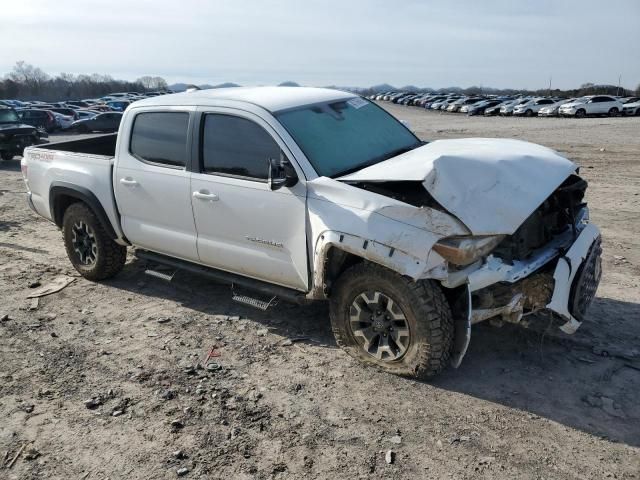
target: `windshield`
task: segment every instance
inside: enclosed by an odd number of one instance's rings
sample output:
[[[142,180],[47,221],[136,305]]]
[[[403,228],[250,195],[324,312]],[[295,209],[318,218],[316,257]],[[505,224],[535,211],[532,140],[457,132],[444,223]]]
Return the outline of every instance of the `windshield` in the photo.
[[[351,99],[311,105],[274,114],[293,138],[304,153],[320,176],[337,177],[377,163],[422,145],[420,141],[400,122],[380,107],[364,99],[357,97]]]
[[[19,118],[17,114],[14,110],[10,109],[0,109],[0,123],[15,123],[19,122]]]

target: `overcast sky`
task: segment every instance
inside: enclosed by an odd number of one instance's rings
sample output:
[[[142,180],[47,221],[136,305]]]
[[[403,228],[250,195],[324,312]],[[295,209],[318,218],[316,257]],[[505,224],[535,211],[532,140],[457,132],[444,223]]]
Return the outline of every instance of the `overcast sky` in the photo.
[[[640,0],[537,0],[533,1],[491,0],[423,0],[177,0],[3,0],[0,9],[0,75],[8,72],[17,60],[23,60],[52,73],[104,73],[130,81],[143,75],[160,75],[172,82],[211,83],[230,81],[246,85],[275,84],[289,79],[308,85],[368,86],[380,83],[437,87],[476,85],[521,88],[546,87],[551,75],[553,87],[568,88],[587,82],[616,84],[621,73],[623,86],[635,88],[640,82]]]

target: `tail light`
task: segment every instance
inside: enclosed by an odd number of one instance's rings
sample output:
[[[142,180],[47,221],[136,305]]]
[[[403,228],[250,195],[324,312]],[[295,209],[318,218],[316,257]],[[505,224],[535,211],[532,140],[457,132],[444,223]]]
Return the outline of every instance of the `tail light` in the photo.
[[[49,120],[54,121],[55,121],[55,116],[49,111],[46,112],[49,118]]]

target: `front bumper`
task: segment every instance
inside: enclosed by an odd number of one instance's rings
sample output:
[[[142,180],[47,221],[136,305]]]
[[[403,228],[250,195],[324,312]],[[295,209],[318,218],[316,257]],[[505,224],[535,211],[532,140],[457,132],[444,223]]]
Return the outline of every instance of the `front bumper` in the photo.
[[[601,248],[600,231],[595,225],[589,224],[584,229],[568,251],[560,257],[553,276],[555,284],[551,300],[546,308],[558,314],[567,321],[559,328],[565,333],[572,334],[580,327],[586,312],[594,297],[601,278]]]
[[[572,334],[579,328],[594,297],[601,278],[601,240],[599,228],[591,224],[578,224],[584,226],[574,242],[572,231],[559,236],[544,248],[534,253],[525,261],[514,261],[512,265],[507,264],[497,257],[489,256],[483,265],[478,268],[473,265],[442,282],[445,287],[458,287],[466,283],[466,314],[457,320],[453,352],[451,363],[456,368],[460,365],[470,343],[471,325],[492,318],[513,323],[520,323],[526,308],[530,311],[546,309],[558,315],[564,322],[559,328],[567,334]],[[482,297],[488,292],[490,297],[501,291],[504,302],[482,305]],[[547,282],[548,268],[557,259],[551,280]],[[480,305],[475,301],[475,297],[480,297]]]

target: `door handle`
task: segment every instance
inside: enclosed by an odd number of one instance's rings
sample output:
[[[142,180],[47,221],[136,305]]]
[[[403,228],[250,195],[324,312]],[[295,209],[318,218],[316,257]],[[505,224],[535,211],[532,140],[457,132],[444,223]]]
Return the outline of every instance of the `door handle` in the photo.
[[[212,201],[216,201],[220,199],[219,198],[218,195],[210,193],[206,191],[195,191],[197,192],[193,192],[193,197],[202,200]]]
[[[130,178],[122,178],[121,180],[120,178],[120,183],[126,186],[135,186],[139,185],[138,182]]]

